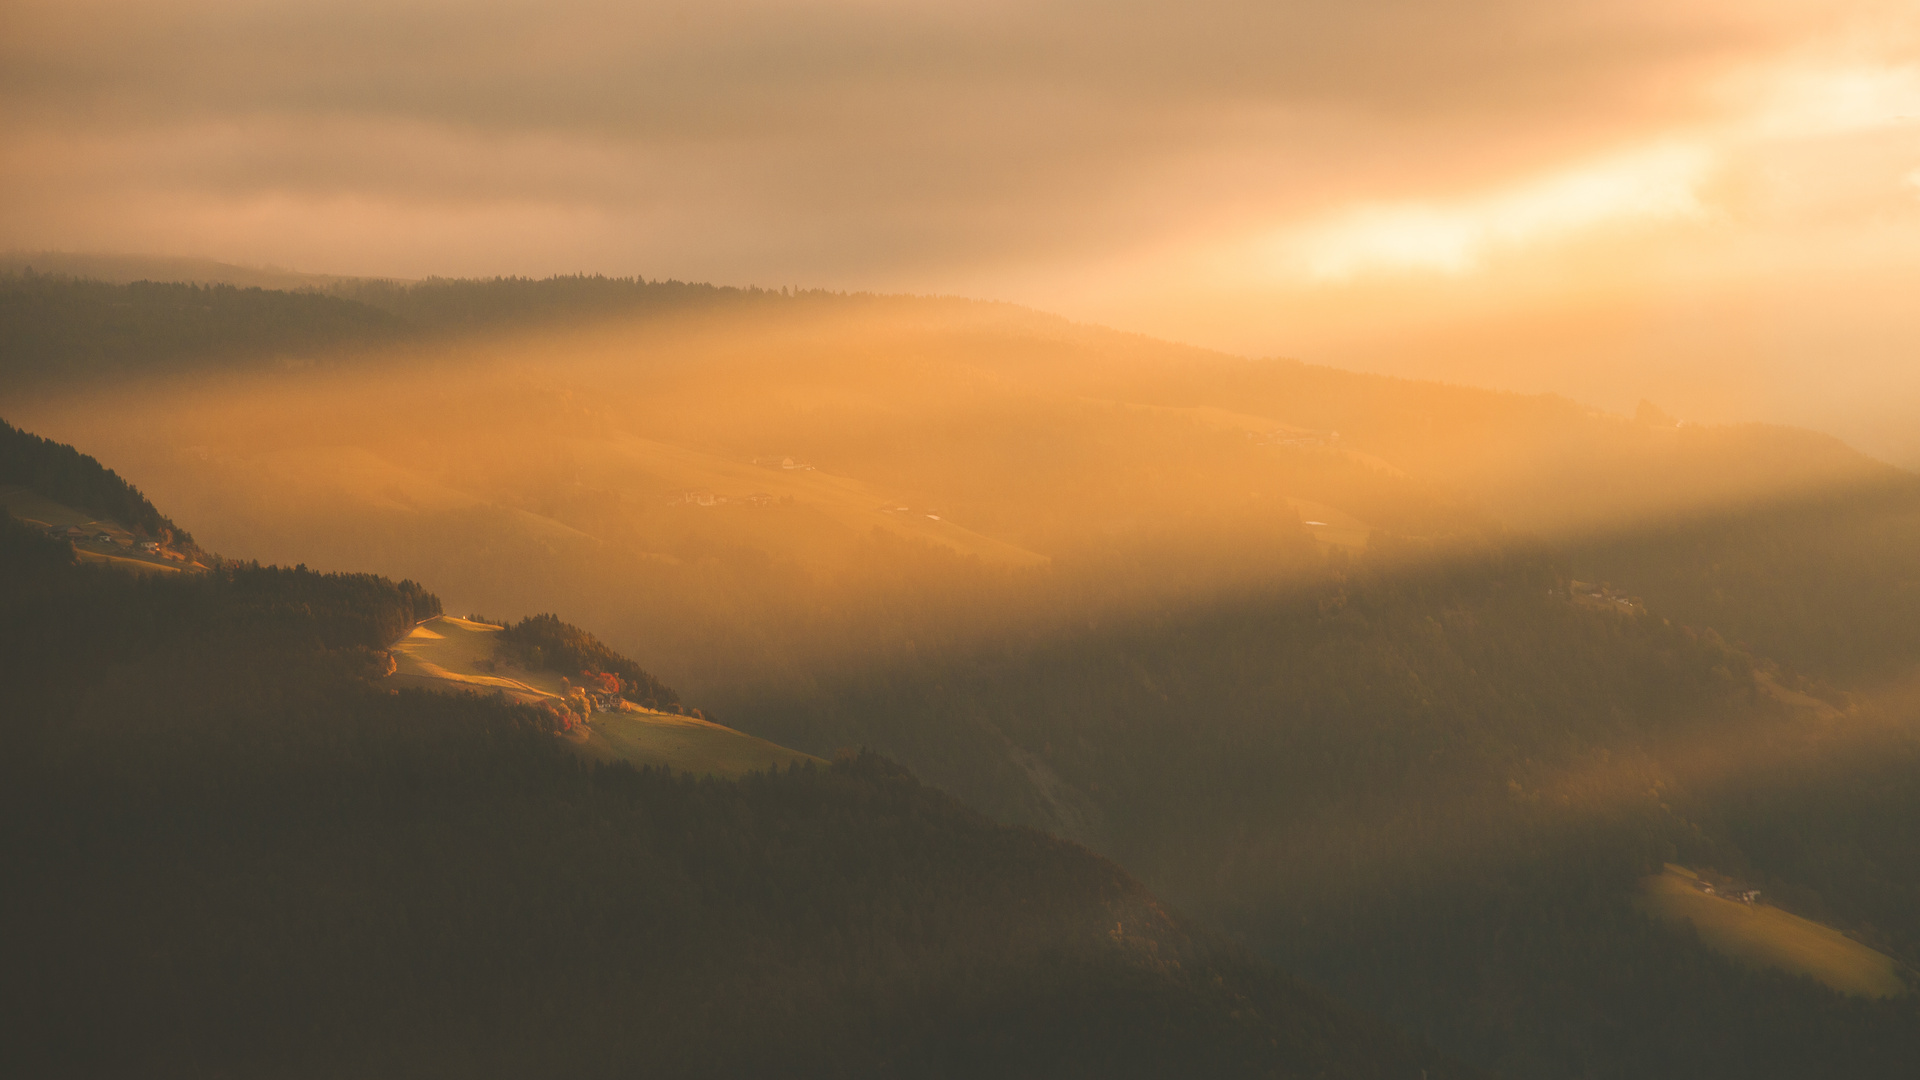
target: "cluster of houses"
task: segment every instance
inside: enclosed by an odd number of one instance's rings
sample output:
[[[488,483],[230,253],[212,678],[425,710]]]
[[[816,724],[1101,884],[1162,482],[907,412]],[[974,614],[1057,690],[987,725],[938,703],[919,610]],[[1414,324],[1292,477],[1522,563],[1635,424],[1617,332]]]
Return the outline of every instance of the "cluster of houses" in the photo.
[[[1727,891],[1725,898],[1744,903],[1751,907],[1759,902],[1761,895],[1761,891],[1757,889],[1739,889]],[[1703,879],[1696,879],[1693,884],[1695,889],[1709,896],[1716,896],[1721,895],[1711,883]]]
[[[668,497],[667,506],[692,505],[706,507],[725,505],[741,505],[757,507],[770,506],[779,500],[773,495],[762,492],[733,496],[719,495],[709,490],[687,490],[673,493]]]
[[[54,538],[77,542],[90,541],[105,544],[118,544],[122,546],[136,545],[136,541],[130,537],[117,536],[113,533],[105,530],[96,530],[77,525],[52,525],[48,527],[48,534]],[[153,541],[143,541],[138,543],[142,550],[158,550],[159,544]]]
[[[890,514],[914,514],[913,509],[907,506],[884,505],[878,508],[878,512]],[[943,520],[939,514],[928,511],[921,511],[922,516],[930,520],[938,521]]]
[[[759,507],[771,506],[780,501],[776,496],[763,492],[729,496],[702,489],[690,489],[671,493],[666,500],[668,506],[687,505],[705,507],[732,505]],[[791,457],[755,457],[752,464],[760,467],[790,471],[817,471],[815,466],[797,461]]]
[[[1639,598],[1621,594],[1605,584],[1577,581],[1569,582],[1572,599],[1588,606],[1630,614],[1644,613],[1644,604]]]
[[[772,457],[755,457],[752,462],[757,466],[788,471],[815,471],[816,467],[810,464],[799,462],[789,456],[776,458]]]
[[[620,683],[618,679],[608,675],[583,673],[582,682],[578,684],[563,676],[562,681],[566,691],[563,697],[569,706],[582,717],[590,716],[595,710],[618,711],[623,707],[624,700],[620,692]]]
[[[48,535],[58,539],[74,542],[90,542],[100,545],[115,545],[123,547],[132,547],[143,553],[181,561],[185,561],[185,556],[166,549],[160,541],[152,539],[138,539],[104,530],[76,525],[51,525],[47,527]]]
[[[1263,433],[1248,432],[1248,437],[1260,445],[1269,445],[1299,448],[1324,447],[1337,443],[1340,437],[1337,431],[1322,433],[1307,431],[1281,429]]]

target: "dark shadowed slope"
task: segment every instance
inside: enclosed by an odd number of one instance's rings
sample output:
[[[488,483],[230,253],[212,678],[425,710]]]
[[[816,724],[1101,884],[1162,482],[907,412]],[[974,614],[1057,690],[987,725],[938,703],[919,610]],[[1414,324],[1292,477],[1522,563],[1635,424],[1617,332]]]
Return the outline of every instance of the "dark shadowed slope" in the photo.
[[[158,511],[138,490],[94,459],[66,446],[18,429],[0,419],[0,485],[21,485],[48,499],[109,518],[145,536],[166,537],[187,548],[193,547],[191,537]]]
[[[10,872],[0,993],[10,1059],[36,1075],[594,1076],[647,1075],[1450,1076],[1461,1071],[1173,918],[1119,868],[1075,845],[988,821],[873,755],[726,782],[584,763],[536,710],[500,700],[381,690],[383,644],[440,605],[410,582],[231,564],[192,578],[144,579],[74,562],[66,545],[0,520],[0,674],[8,699],[0,729],[0,840]]]

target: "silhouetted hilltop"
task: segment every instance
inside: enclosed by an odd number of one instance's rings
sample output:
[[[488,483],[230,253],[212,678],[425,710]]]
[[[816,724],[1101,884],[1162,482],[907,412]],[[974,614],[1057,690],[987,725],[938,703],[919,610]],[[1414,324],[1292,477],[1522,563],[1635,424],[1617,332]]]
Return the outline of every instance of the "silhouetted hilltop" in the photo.
[[[30,266],[18,272],[0,272],[0,365],[7,371],[0,390],[38,384],[226,370],[273,369],[356,355],[372,348],[494,331],[786,301],[782,293],[670,281],[578,275],[549,278],[439,279],[408,283],[374,279],[330,279],[292,290],[211,282],[132,281],[119,283],[34,271]]]
[[[20,275],[30,272],[45,276],[78,279],[121,285],[137,282],[171,282],[294,291],[321,288],[346,279],[336,275],[309,273],[268,266],[246,266],[197,257],[142,254],[54,251],[15,251],[0,254],[0,274]]]
[[[40,384],[150,377],[182,372],[206,372],[300,363],[328,350],[361,349],[404,339],[410,328],[387,312],[335,296],[216,284],[208,285],[143,281],[115,284],[37,274],[0,275],[0,367],[5,367],[7,390]]]

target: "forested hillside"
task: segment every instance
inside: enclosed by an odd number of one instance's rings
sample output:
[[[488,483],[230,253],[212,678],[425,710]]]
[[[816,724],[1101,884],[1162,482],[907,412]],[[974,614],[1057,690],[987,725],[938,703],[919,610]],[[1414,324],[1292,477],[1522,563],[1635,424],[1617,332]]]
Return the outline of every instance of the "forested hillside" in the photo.
[[[1545,555],[1488,555],[1434,571],[1352,562],[1330,581],[1225,600],[1206,608],[823,678],[812,697],[783,694],[727,706],[730,720],[780,741],[819,738],[884,745],[969,801],[1088,838],[1184,907],[1217,918],[1295,969],[1471,1059],[1514,1075],[1807,1075],[1842,1062],[1857,1075],[1886,1075],[1920,1047],[1914,997],[1867,1004],[1783,975],[1756,976],[1631,910],[1637,881],[1671,859],[1743,874],[1777,903],[1826,919],[1913,965],[1920,959],[1919,745],[1905,714],[1865,708],[1823,721],[1766,689],[1794,676],[1659,615],[1599,611],[1575,601],[1560,565]]]
[[[1670,861],[1728,876],[1911,967],[1920,963],[1920,766],[1912,676],[1920,667],[1920,482],[1814,432],[1602,415],[1560,398],[1494,393],[1208,353],[996,305],[923,298],[687,292],[698,303],[632,306],[655,285],[567,279],[368,287],[370,299],[452,329],[364,358],[259,372],[209,386],[186,374],[129,392],[70,386],[17,395],[35,426],[102,447],[230,554],[433,581],[457,608],[514,619],[556,609],[732,727],[820,757],[866,744],[994,819],[1066,835],[1126,867],[1158,894],[1311,980],[1480,1065],[1530,1077],[1881,1074],[1916,1056],[1915,997],[1858,1000],[1784,973],[1752,970],[1633,907],[1640,880]],[[486,323],[473,298],[529,317]]]
[[[192,549],[192,538],[157,510],[138,490],[90,456],[82,455],[73,448],[15,428],[0,419],[0,484],[20,484],[58,503],[88,511],[116,521],[140,533],[155,537],[171,537],[177,546]]]
[[[40,1076],[160,1075],[561,1076],[906,1075],[1467,1075],[1168,914],[1118,867],[1070,843],[989,822],[872,754],[730,783],[585,764],[530,709],[489,699],[379,690],[381,647],[440,603],[412,583],[229,563],[207,575],[141,578],[74,561],[67,546],[0,519],[0,674],[8,699],[0,729],[0,837],[14,885],[6,894],[0,1031],[14,1065]]]
[[[1088,566],[1116,592],[1166,594],[1168,581],[1228,587],[1300,572],[1313,545],[1363,546],[1372,532],[1436,545],[1530,533],[1566,552],[1575,576],[1612,584],[1843,689],[1878,689],[1915,663],[1912,590],[1920,579],[1920,482],[1813,433],[1758,426],[1705,427],[1598,415],[1569,401],[1367,376],[1283,360],[1247,360],[1085,327],[1009,306],[941,299],[774,293],[593,277],[332,284],[348,296],[150,285],[111,286],[41,277],[1,287],[21,325],[1,336],[26,359],[0,377],[8,414],[127,462],[229,553],[442,580],[468,605],[513,618],[566,604],[615,646],[653,656],[668,682],[702,692],[872,647],[861,627],[922,603],[914,557],[875,556],[872,532],[1012,565]],[[125,332],[125,370],[164,375],[122,392],[116,379],[27,383],[39,369],[93,370],[75,333],[116,325],[103,311],[141,311],[149,296],[166,298],[227,345],[185,348],[160,329]]]
[[[545,669],[573,676],[585,671],[606,672],[620,677],[623,695],[633,702],[652,708],[663,708],[679,704],[678,694],[630,660],[608,648],[592,635],[549,614],[525,617],[505,627],[500,636],[502,647],[523,666],[533,669]]]
[[[743,289],[645,278],[610,278],[598,275],[569,275],[542,279],[507,277],[488,279],[432,279],[406,283],[375,280],[347,280],[330,285],[329,293],[390,313],[407,324],[444,333],[587,322],[613,317],[630,317],[777,302],[783,294],[755,288]]]
[[[364,354],[369,350],[477,332],[689,311],[781,300],[781,294],[665,281],[578,276],[543,279],[435,279],[414,283],[339,278],[298,290],[147,280],[113,283],[59,274],[36,274],[30,269],[0,273],[0,391],[28,386],[224,371],[283,369]]]
[[[399,340],[408,329],[388,313],[344,299],[312,293],[146,281],[117,285],[51,276],[0,274],[0,363],[10,387],[117,379],[306,362],[325,350],[364,348]]]
[[[1717,512],[1693,514],[1648,528],[1595,534],[1572,547],[1575,569],[1584,578],[1607,581],[1654,600],[1662,610],[1693,624],[1716,627],[1729,638],[1818,677],[1829,686],[1872,695],[1900,689],[1915,676],[1920,644],[1920,476],[1892,474]]]

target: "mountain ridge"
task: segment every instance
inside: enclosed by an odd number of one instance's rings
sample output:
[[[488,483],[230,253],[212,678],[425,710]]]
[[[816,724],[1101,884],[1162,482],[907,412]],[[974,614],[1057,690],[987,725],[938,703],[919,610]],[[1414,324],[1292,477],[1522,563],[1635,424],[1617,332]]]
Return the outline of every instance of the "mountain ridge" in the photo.
[[[205,575],[150,580],[74,561],[70,547],[0,516],[0,664],[8,689],[0,837],[24,885],[5,899],[8,924],[35,930],[6,936],[1,1028],[19,1060],[45,1075],[204,1075],[208,1068],[283,1074],[604,1076],[644,1066],[665,1076],[718,1076],[773,1069],[787,1075],[1165,1075],[1197,1068],[1214,1075],[1473,1075],[1180,923],[1117,866],[1075,845],[990,822],[870,752],[718,780],[622,763],[583,764],[537,709],[480,696],[382,690],[384,646],[441,605],[415,583],[221,561]]]
[[[1331,991],[1479,1066],[1527,1076],[1884,1073],[1917,1051],[1910,997],[1858,1002],[1782,972],[1748,970],[1633,906],[1641,880],[1673,861],[1750,882],[1781,908],[1842,930],[1911,966],[1918,959],[1920,750],[1901,680],[1920,657],[1920,483],[1821,436],[1766,428],[1679,425],[1649,408],[1636,418],[1596,416],[1572,403],[1208,354],[1001,307],[895,298],[765,296],[756,303],[445,339],[311,365],[145,379],[137,389],[71,386],[20,399],[43,429],[99,447],[227,550],[439,582],[463,611],[566,611],[740,730],[827,759],[843,746],[872,746],[995,820],[1063,832],[1131,870],[1158,895]],[[848,478],[876,498],[840,517],[797,484],[769,503],[616,450],[635,439],[730,463],[739,476]],[[1013,544],[1046,562],[1010,566],[880,524],[911,519]],[[577,282],[437,284],[442,298],[520,293],[529,312]]]

